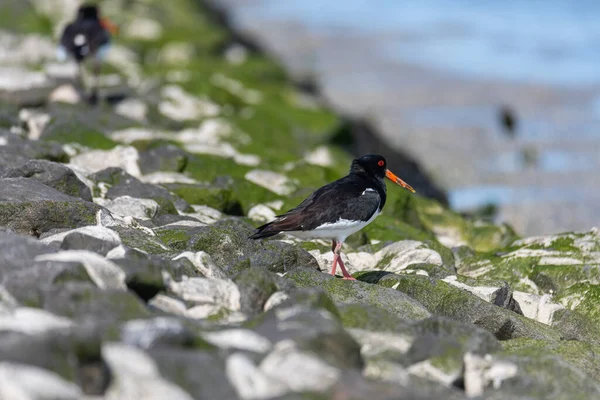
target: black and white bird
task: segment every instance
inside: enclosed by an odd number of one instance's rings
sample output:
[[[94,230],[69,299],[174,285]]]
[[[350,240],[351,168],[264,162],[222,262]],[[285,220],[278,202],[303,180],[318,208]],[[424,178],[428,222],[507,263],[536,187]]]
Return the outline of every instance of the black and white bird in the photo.
[[[281,215],[277,216],[275,220],[259,227],[250,238],[259,239],[270,237],[284,232],[303,239],[319,238],[332,240],[332,250],[334,254],[331,274],[335,275],[337,265],[340,265],[344,279],[354,279],[347,271],[340,255],[341,247],[347,237],[363,228],[373,221],[381,213],[386,201],[386,185],[384,179],[386,178],[414,193],[414,189],[387,169],[387,164],[385,158],[379,155],[366,155],[353,161],[348,175],[317,190],[295,208]]]
[[[79,67],[80,79],[82,75],[82,65],[86,60],[90,60],[94,63],[92,67],[94,78],[91,90],[90,101],[95,102],[97,98],[96,87],[96,81],[100,72],[102,62],[109,48],[111,40],[111,33],[115,33],[118,28],[106,19],[100,18],[98,6],[90,4],[85,4],[79,7],[75,20],[67,25],[63,31],[61,37],[57,55],[60,60],[65,60],[70,57],[75,60]]]

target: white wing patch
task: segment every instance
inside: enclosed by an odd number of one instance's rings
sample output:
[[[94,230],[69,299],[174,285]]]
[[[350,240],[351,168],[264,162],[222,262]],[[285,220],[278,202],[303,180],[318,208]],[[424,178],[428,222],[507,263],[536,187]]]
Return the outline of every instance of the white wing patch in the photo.
[[[85,44],[86,43],[86,39],[84,35],[82,34],[77,34],[74,38],[73,43],[77,46],[81,46]]]
[[[361,195],[365,195],[365,194],[370,192],[374,192],[377,190],[370,188],[366,188],[362,193]]]

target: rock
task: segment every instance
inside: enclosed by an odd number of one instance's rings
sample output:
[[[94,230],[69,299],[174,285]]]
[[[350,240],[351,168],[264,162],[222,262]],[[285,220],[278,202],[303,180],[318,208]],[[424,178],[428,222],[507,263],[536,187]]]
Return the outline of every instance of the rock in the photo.
[[[105,395],[107,399],[117,399],[132,398],[152,400],[156,399],[193,400],[191,396],[181,388],[162,377],[156,364],[149,355],[133,347],[118,343],[103,345],[102,354],[113,374],[113,379]]]
[[[464,374],[464,380],[465,392],[468,397],[475,397],[482,396],[486,387],[493,382],[494,389],[499,389],[503,381],[514,377],[518,374],[518,369],[516,365],[510,362],[504,361],[493,361],[491,356],[482,357],[468,353],[464,356],[465,371]]]
[[[539,400],[546,399],[554,400],[579,398],[586,399],[598,398],[600,394],[600,385],[579,370],[557,357],[549,355],[540,357],[522,356],[502,356],[494,357],[495,360],[510,363],[517,366],[517,373],[510,379],[502,380],[506,374],[505,372],[495,389],[489,389],[484,392],[485,398],[495,400],[510,398]]]
[[[40,368],[17,364],[2,362],[0,365],[0,398],[4,399],[27,400],[77,400],[82,398],[82,394],[80,390],[74,383],[68,382],[52,372]]]
[[[0,332],[17,332],[32,335],[40,335],[57,331],[67,331],[73,326],[73,322],[67,318],[57,316],[40,309],[25,307],[20,307],[6,312],[0,311]]]
[[[89,176],[90,179],[98,183],[104,183],[110,185],[104,194],[105,199],[115,200],[119,198],[127,196],[132,198],[154,200],[159,206],[158,210],[162,213],[170,213],[177,214],[177,209],[184,211],[189,211],[190,207],[187,203],[171,193],[163,187],[155,185],[144,183],[119,168],[108,168]]]
[[[118,146],[110,150],[94,150],[72,157],[70,161],[73,164],[90,173],[98,172],[108,168],[120,168],[133,177],[138,177],[142,175],[138,164],[139,156],[138,152],[134,147],[126,146]]]
[[[267,299],[267,300],[264,306],[264,311],[267,311],[280,304],[281,304],[290,298],[290,297],[286,292],[282,291],[278,291],[274,293]]]
[[[242,353],[235,353],[227,358],[226,365],[226,372],[230,381],[231,381],[241,399],[269,399],[284,394],[289,390],[287,386],[275,378],[268,376],[255,365],[253,361]]]
[[[202,334],[203,339],[212,344],[220,348],[228,349],[232,349],[257,353],[262,354],[266,353],[272,350],[272,343],[264,337],[248,329],[228,329],[211,332],[207,332]]]
[[[327,274],[309,270],[299,270],[289,272],[285,278],[292,280],[299,287],[315,287],[323,289],[333,300],[337,304],[364,304],[380,308],[403,319],[414,320],[418,320],[426,318],[430,316],[430,312],[420,304],[406,295],[392,289],[384,288],[361,282],[350,282],[337,279]],[[347,323],[350,323],[349,318],[345,318]]]
[[[540,339],[559,339],[558,333],[543,324],[528,319],[513,312],[486,302],[474,295],[463,290],[453,287],[442,281],[414,275],[388,275],[378,283],[391,286],[420,302],[433,314],[444,316],[463,322],[472,323],[492,333],[500,340],[522,337],[528,337]],[[470,310],[466,314],[464,310]]]
[[[253,230],[249,224],[237,220],[232,219],[219,221],[213,225],[186,230],[187,242],[181,241],[179,246],[190,251],[204,251],[210,255],[218,267],[222,267],[229,276],[233,276],[243,269],[260,267],[265,268],[272,272],[287,272],[299,267],[317,268],[317,263],[307,252],[293,245],[277,241],[256,241],[247,239]]]
[[[172,259],[177,260],[184,258],[189,260],[193,265],[198,272],[208,278],[226,279],[227,275],[218,267],[215,264],[209,254],[205,252],[201,251],[196,253],[188,252],[184,252]]]
[[[180,148],[172,144],[164,144],[162,145],[156,145],[139,152],[140,161],[139,162],[141,171],[145,175],[157,172],[183,172],[188,161],[188,154]],[[171,191],[176,193],[185,199],[185,197],[181,195],[171,188],[164,186]],[[190,202],[187,198],[186,201]]]
[[[114,231],[104,227],[96,225],[92,225],[47,236],[40,240],[44,243],[57,246],[64,250],[88,250],[104,256],[111,250],[121,244],[121,239]]]
[[[0,148],[0,165],[2,169],[15,167],[24,164],[31,159],[44,159],[57,162],[67,162],[69,157],[63,148],[59,143],[51,143],[36,141],[31,141],[23,138],[12,133],[0,130],[0,140],[3,144]]]
[[[71,169],[61,164],[44,160],[31,160],[18,167],[12,168],[7,170],[2,173],[2,178],[17,178],[22,177],[36,180],[65,194],[91,202],[92,198],[91,191],[76,175]]]
[[[87,283],[68,282],[61,285],[55,285],[46,291],[44,301],[43,308],[52,313],[73,319],[77,323],[82,324],[87,323],[97,327],[100,331],[113,325],[130,319],[145,318],[150,314],[143,303],[134,293],[117,290],[102,290]]]
[[[234,193],[233,181],[226,179],[218,179],[211,184],[196,183],[194,184],[185,184],[179,183],[167,184],[163,185],[168,189],[182,198],[190,204],[209,206],[217,210],[230,215],[244,215],[241,203]]]
[[[173,250],[169,247],[156,236],[152,230],[139,226],[113,226],[111,229],[118,233],[124,245],[128,246],[129,248],[150,254],[170,256],[173,254]]]
[[[82,100],[80,93],[70,84],[64,84],[54,89],[50,94],[48,99],[50,102],[54,102],[70,104],[79,104]]]
[[[163,33],[163,29],[160,23],[154,20],[146,18],[136,18],[129,22],[125,29],[123,33],[124,36],[130,39],[137,40],[146,40],[151,41],[159,39]]]
[[[97,254],[86,250],[69,250],[56,253],[40,255],[36,257],[35,261],[48,261],[71,262],[77,262],[82,264],[85,268],[89,276],[96,285],[101,289],[126,290],[125,279],[125,274],[122,269],[112,262]]]
[[[167,348],[159,348],[149,349],[149,354],[156,362],[161,375],[180,386],[196,399],[238,400],[239,398],[227,375],[224,361],[213,352],[205,351],[195,351],[191,349]]]
[[[19,271],[32,266],[35,262],[34,260],[36,256],[56,252],[56,249],[50,247],[30,237],[18,235],[14,233],[0,231],[0,281],[8,272]]]
[[[231,281],[218,279],[198,278],[184,278],[179,282],[170,282],[168,286],[170,292],[187,302],[195,305],[186,313],[193,318],[203,318],[223,312],[240,310],[240,292],[236,285]]]
[[[217,116],[220,112],[220,107],[211,101],[197,98],[186,93],[181,87],[174,85],[164,86],[161,93],[163,98],[158,107],[161,114],[171,119],[176,121],[195,120],[203,118]]]
[[[450,275],[441,280],[451,285],[467,291],[486,301],[515,312],[518,314],[523,315],[520,305],[514,297],[513,292],[506,282],[501,281],[497,282],[492,281],[478,280],[461,277],[460,278],[455,275]],[[526,314],[527,318],[532,318],[532,316]],[[539,321],[545,323],[547,322]]]
[[[289,303],[285,303],[270,310],[263,315],[256,318],[252,325],[255,332],[269,340],[274,346],[292,344],[299,351],[311,353],[332,366],[343,369],[361,369],[364,365],[360,353],[360,347],[356,342],[342,327],[337,317],[326,309],[315,307],[311,308],[304,305],[293,305]]]
[[[0,69],[0,101],[7,103],[22,105],[38,105],[43,104],[53,88],[53,82],[48,79],[44,73],[40,72],[31,71],[22,68],[8,67],[5,66]]]
[[[312,354],[299,350],[288,343],[283,342],[277,345],[275,349],[262,361],[259,368],[264,374],[273,379],[285,384],[286,388],[290,391],[300,392],[301,391],[324,392],[331,388],[340,378],[341,374],[340,370],[328,364]]]
[[[418,322],[412,328],[415,339],[403,360],[403,365],[410,365],[407,370],[412,374],[439,382],[446,386],[457,383],[462,378],[463,364],[463,357],[471,353],[483,355],[500,350],[501,346],[491,333],[479,328],[438,317]]]
[[[125,195],[106,201],[97,201],[112,213],[124,217],[132,217],[140,219],[150,219],[156,217],[161,206],[154,200],[137,198]]]
[[[39,335],[32,335],[17,333],[2,333],[2,341],[0,341],[0,357],[3,361],[20,365],[27,365],[41,368],[46,371],[54,371],[60,374],[62,378],[76,382],[84,394],[102,394],[110,379],[110,375],[103,362],[100,353],[100,338],[94,331],[83,328],[73,328],[66,331],[55,331]]]
[[[240,272],[234,279],[234,283],[238,286],[241,297],[241,311],[249,315],[257,314],[262,312],[266,302],[272,294],[276,292],[278,288],[276,282],[277,275],[261,268],[250,268]]]
[[[271,221],[275,219],[276,215],[274,211],[270,208],[263,204],[259,204],[251,208],[248,213],[248,217],[254,221],[260,223],[266,223]]]
[[[61,228],[73,228],[95,224],[96,220],[96,213],[100,210],[99,206],[64,194],[33,179],[21,178],[0,179],[0,225],[7,227],[21,233],[37,236],[52,229]]]
[[[289,196],[296,188],[296,186],[290,179],[283,175],[272,171],[262,170],[252,170],[245,174],[245,179],[255,184],[263,187],[281,196]]]
[[[175,346],[190,347],[194,344],[195,338],[193,333],[178,319],[170,317],[157,317],[150,319],[130,320],[122,325],[120,336],[122,341],[126,344],[139,347],[143,349],[148,349],[160,346]]]
[[[19,118],[27,132],[27,137],[31,140],[38,140],[46,126],[50,120],[50,115],[46,113],[41,112],[34,109],[28,109],[24,108],[19,111]]]

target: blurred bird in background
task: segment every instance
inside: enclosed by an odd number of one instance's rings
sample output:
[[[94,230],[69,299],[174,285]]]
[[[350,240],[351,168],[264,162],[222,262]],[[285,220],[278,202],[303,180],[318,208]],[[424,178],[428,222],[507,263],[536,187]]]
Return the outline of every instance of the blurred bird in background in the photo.
[[[79,85],[83,89],[83,65],[87,59],[92,61],[92,77],[90,85],[90,94],[88,99],[91,104],[95,104],[98,100],[98,77],[100,73],[102,62],[109,48],[111,40],[111,35],[117,34],[118,27],[106,19],[100,17],[100,12],[97,5],[92,4],[85,4],[79,7],[75,20],[66,26],[61,36],[58,52],[58,57],[62,62],[69,58],[73,59],[77,62],[79,69]]]

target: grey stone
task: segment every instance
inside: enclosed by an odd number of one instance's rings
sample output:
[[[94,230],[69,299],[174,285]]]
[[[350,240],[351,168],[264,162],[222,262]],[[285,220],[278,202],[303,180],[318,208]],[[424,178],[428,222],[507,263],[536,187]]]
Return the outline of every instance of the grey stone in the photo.
[[[180,148],[172,144],[160,144],[158,145],[152,145],[146,150],[140,151],[139,156],[140,171],[144,174],[149,174],[155,172],[182,172],[186,167],[188,156],[186,152]]]
[[[303,306],[287,306],[283,304],[260,316],[252,323],[254,331],[266,338],[276,345],[281,342],[294,342],[294,346],[301,351],[306,351],[319,356],[321,359],[335,367],[345,369],[360,369],[364,365],[360,352],[360,346],[343,328],[338,319],[331,313],[323,309],[313,309]]]
[[[333,300],[337,304],[365,304],[381,308],[403,319],[412,320],[419,320],[429,317],[431,314],[425,307],[415,300],[408,296],[395,290],[358,281],[346,281],[332,277],[331,275],[315,271],[305,269],[290,272],[285,277],[295,282],[298,287],[315,287],[323,289]]]
[[[203,351],[187,349],[158,347],[150,349],[148,353],[156,363],[161,375],[183,388],[196,399],[238,400],[239,397],[226,375],[224,361],[211,351]]]
[[[74,228],[87,225],[93,225],[96,221],[96,213],[100,210],[99,206],[64,194],[33,179],[21,178],[0,179],[0,225],[10,228],[17,232],[37,236],[54,228]]]
[[[0,232],[0,280],[4,277],[6,273],[13,271],[17,271],[34,265],[36,256],[56,252],[57,250],[42,243],[30,237],[18,235],[14,233],[6,232]]]
[[[90,189],[82,182],[70,168],[58,163],[45,160],[30,160],[24,164],[7,170],[2,174],[2,178],[16,178],[21,177],[34,179],[61,192],[71,196],[80,198],[86,201],[92,201],[92,197]]]
[[[299,267],[318,268],[317,261],[304,250],[292,245],[277,241],[259,241],[249,240],[248,236],[253,232],[252,226],[240,220],[233,219],[219,221],[213,225],[187,230],[188,241],[183,243],[180,242],[181,250],[204,251],[209,254],[217,265],[222,268],[230,276],[235,276],[239,271],[251,267],[265,268],[272,272],[287,272]]]
[[[0,362],[0,398],[5,399],[26,400],[76,400],[81,399],[81,391],[74,383],[66,381],[54,373],[46,370],[35,367],[10,363]]]
[[[528,337],[540,339],[559,339],[560,334],[548,326],[524,317],[501,307],[491,304],[464,290],[452,286],[443,281],[421,276],[409,275],[387,275],[380,280],[379,284],[393,287],[420,302],[433,314],[448,317],[463,322],[472,323],[492,333],[500,340],[522,337]]]
[[[127,196],[142,199],[148,199],[156,201],[159,205],[159,209],[160,213],[170,213],[177,214],[177,210],[182,211],[191,211],[190,205],[177,196],[173,195],[166,189],[160,186],[141,182],[141,181],[119,168],[111,167],[93,174],[88,177],[95,182],[104,182],[111,186],[106,192],[105,197],[113,200],[122,196]]]
[[[241,311],[249,315],[261,313],[267,300],[272,294],[276,292],[278,288],[276,283],[278,276],[262,268],[249,268],[240,272],[234,279],[234,283],[238,286],[241,297]]]
[[[146,349],[161,346],[179,346],[188,347],[194,344],[195,337],[192,331],[182,323],[180,319],[169,317],[158,317],[150,319],[138,319],[128,321],[121,326],[120,337],[124,343]]]

